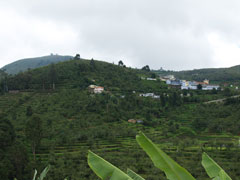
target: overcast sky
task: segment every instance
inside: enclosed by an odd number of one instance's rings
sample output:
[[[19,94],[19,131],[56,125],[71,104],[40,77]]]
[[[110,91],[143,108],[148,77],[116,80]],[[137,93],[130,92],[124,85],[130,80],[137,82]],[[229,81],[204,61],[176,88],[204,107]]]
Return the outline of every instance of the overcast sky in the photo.
[[[33,57],[47,55],[51,53],[63,55],[74,55],[78,52],[82,57],[98,59],[116,63],[121,59],[127,66],[136,67],[141,67],[148,64],[152,70],[161,68],[174,70],[193,69],[211,67],[227,67],[240,64],[240,38],[239,34],[240,30],[240,0],[0,0],[0,67],[22,58]]]

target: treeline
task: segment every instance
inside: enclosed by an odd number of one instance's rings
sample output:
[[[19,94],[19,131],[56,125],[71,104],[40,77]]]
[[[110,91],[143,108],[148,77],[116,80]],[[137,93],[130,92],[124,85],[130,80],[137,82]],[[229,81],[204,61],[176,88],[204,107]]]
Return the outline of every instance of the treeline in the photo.
[[[5,83],[9,90],[44,89],[52,89],[64,87],[67,88],[80,88],[84,89],[91,84],[97,84],[103,86],[107,88],[126,90],[140,89],[141,87],[139,73],[147,74],[150,72],[137,70],[121,66],[103,62],[94,60],[73,60],[56,64],[53,64],[49,66],[36,69],[30,70],[26,72],[20,73],[14,76],[8,76]]]
[[[240,79],[240,66],[233,66],[235,67],[225,68],[215,68],[199,69],[183,71],[153,71],[160,75],[164,76],[165,75],[172,74],[176,77],[180,79],[191,80],[200,81],[204,81],[202,80],[207,79],[214,83],[238,83],[238,82]]]
[[[221,104],[198,105],[194,111],[193,114],[193,120],[192,124],[195,130],[200,131],[207,131],[211,133],[231,133],[235,135],[239,135],[240,131],[239,132],[240,126],[240,114],[239,110],[240,106],[240,102],[239,98],[228,98],[223,105]]]
[[[26,145],[24,140],[22,139],[17,138],[17,136],[15,132],[15,130],[12,124],[5,116],[1,115],[0,128],[0,173],[1,179],[5,180],[17,178],[18,179],[27,179],[31,178],[32,166],[29,155],[27,146]]]

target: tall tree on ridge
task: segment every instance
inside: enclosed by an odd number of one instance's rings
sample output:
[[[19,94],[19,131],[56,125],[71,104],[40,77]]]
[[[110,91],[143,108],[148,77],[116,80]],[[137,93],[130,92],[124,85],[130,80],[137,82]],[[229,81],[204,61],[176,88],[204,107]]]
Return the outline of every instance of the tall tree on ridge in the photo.
[[[49,75],[50,77],[50,82],[52,85],[52,89],[55,89],[55,84],[57,77],[55,66],[54,64],[51,64],[50,69]]]
[[[74,58],[74,60],[80,60],[80,54],[76,54]]]
[[[118,66],[123,66],[124,64],[122,60],[121,59],[118,63]]]
[[[39,147],[41,142],[43,129],[42,128],[42,121],[40,117],[36,115],[33,115],[32,118],[30,118],[26,124],[25,134],[27,138],[30,142],[31,143],[32,151],[34,158],[34,162],[36,159],[36,151],[38,147]]]

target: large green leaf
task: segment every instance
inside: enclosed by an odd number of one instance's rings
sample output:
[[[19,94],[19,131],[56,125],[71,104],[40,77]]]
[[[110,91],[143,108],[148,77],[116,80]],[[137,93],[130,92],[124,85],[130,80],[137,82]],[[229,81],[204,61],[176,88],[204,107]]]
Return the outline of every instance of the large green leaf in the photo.
[[[127,174],[134,180],[144,180],[144,178],[143,178],[139,175],[130,169],[127,169]]]
[[[224,170],[222,170],[219,172],[219,176],[220,180],[229,180],[229,177],[231,179],[226,173]]]
[[[155,166],[162,170],[166,175],[169,180],[195,180],[195,178],[185,169],[178,164],[166,154],[159,148],[141,132],[140,133],[136,138],[138,143],[144,150],[146,152],[153,162]]]
[[[211,158],[204,152],[202,155],[202,164],[205,169],[207,173],[210,178],[214,178],[214,180],[231,180],[231,179],[225,171]]]
[[[33,179],[34,180],[36,179],[37,171],[35,168]]]
[[[50,165],[48,165],[42,172],[40,175],[41,176],[37,179],[39,180],[43,180],[46,176],[50,168]]]
[[[108,162],[94,153],[90,151],[88,153],[88,164],[93,171],[94,171],[97,176],[104,180],[110,179],[111,180],[131,180],[133,179],[119,169]]]

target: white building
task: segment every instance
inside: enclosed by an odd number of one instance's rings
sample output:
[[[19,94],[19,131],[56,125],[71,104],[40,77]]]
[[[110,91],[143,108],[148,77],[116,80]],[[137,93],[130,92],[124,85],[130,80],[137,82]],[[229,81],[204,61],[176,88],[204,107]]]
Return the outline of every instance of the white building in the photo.
[[[217,89],[215,90],[219,89],[220,86],[218,85],[203,85],[202,88],[202,90],[210,90]]]
[[[147,78],[147,80],[157,81],[156,80],[158,79],[152,78]]]
[[[139,94],[139,96],[144,97],[151,97],[155,99],[159,99],[161,97],[158,95],[153,94],[155,93],[144,93],[146,94],[143,93],[141,94]]]
[[[181,87],[182,91],[183,89],[190,90],[196,90],[197,89],[197,85],[193,85],[188,83],[189,84],[182,84]]]
[[[95,94],[99,94],[103,92],[104,91],[104,87],[98,86],[94,88],[94,92]]]
[[[175,79],[174,75],[168,75],[163,77],[164,79],[175,80]]]
[[[104,91],[104,87],[93,85],[91,85],[88,87],[90,92],[92,93],[99,94],[103,92]]]

